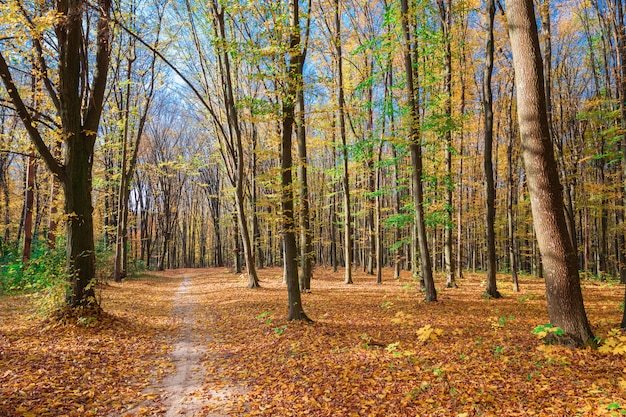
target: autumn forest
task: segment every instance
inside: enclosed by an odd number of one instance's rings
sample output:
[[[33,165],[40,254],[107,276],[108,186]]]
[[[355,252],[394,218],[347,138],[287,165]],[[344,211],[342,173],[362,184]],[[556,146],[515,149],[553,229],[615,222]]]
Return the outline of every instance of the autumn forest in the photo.
[[[197,0],[0,0],[0,414],[10,416],[73,415],[620,415],[626,413],[626,316],[624,312],[626,273],[626,4],[621,0],[301,0],[269,1]],[[471,368],[478,384],[466,383]]]

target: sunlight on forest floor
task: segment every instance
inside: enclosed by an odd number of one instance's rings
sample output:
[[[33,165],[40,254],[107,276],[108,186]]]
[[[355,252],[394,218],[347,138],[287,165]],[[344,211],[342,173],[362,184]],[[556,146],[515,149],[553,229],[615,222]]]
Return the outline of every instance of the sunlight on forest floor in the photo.
[[[499,276],[499,291],[506,297],[500,300],[483,300],[485,275],[467,273],[457,289],[443,289],[443,277],[437,276],[439,303],[426,304],[406,271],[400,280],[390,280],[392,270],[386,270],[383,285],[375,285],[375,277],[355,272],[355,285],[343,285],[343,273],[321,268],[315,269],[311,294],[303,294],[304,310],[316,323],[287,323],[287,294],[280,267],[259,270],[262,288],[255,290],[246,289],[247,280],[221,269],[165,271],[120,284],[108,283],[101,287],[103,309],[107,312],[99,321],[86,318],[76,325],[46,326],[34,310],[33,296],[0,296],[0,416],[163,415],[163,390],[149,388],[176,370],[169,355],[177,341],[181,317],[176,317],[173,300],[185,274],[190,278],[189,290],[194,293],[194,342],[203,345],[206,376],[201,392],[196,393],[206,404],[199,415],[352,416],[620,415],[626,413],[626,359],[624,355],[544,346],[531,331],[547,321],[543,280],[521,276],[519,293],[512,293],[508,275]],[[586,308],[596,335],[603,338],[620,323],[623,286],[583,280]]]

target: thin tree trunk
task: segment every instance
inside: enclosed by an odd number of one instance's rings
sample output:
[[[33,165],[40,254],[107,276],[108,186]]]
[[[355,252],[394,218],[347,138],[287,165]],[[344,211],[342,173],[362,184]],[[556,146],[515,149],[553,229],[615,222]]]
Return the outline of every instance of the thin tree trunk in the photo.
[[[344,240],[345,274],[345,284],[353,284],[352,273],[352,267],[353,251],[350,197],[349,175],[348,166],[348,155],[346,131],[345,120],[345,103],[343,83],[343,68],[342,45],[341,31],[340,8],[340,4],[339,0],[334,0],[335,6],[335,46],[336,50],[337,82],[338,112],[339,130],[341,140],[342,148],[343,180],[342,180],[344,195]]]
[[[333,191],[331,199],[330,214],[330,236],[331,240],[330,247],[330,255],[334,273],[338,272],[338,266],[339,264],[337,250],[337,197],[336,199],[337,191],[337,186],[333,181]],[[336,151],[334,145],[331,150],[332,158],[332,165],[334,169],[336,166]],[[333,138],[333,144],[335,141],[335,128],[334,117],[331,126]]]
[[[33,220],[34,198],[36,163],[35,157],[31,154],[27,160],[27,168],[25,190],[25,200],[23,213],[24,217],[23,222],[24,226],[24,238],[22,250],[22,261],[25,267],[29,263],[31,255],[31,251],[33,236]]]
[[[624,5],[622,0],[615,0],[617,37],[620,81],[619,87],[620,97],[620,109],[622,134],[626,135],[626,26],[624,20]],[[619,246],[618,251],[620,255],[619,260],[620,283],[626,284],[626,256],[623,255],[626,250],[626,240],[624,235],[625,231],[623,229],[619,232]],[[621,147],[622,156],[621,163],[621,173],[623,186],[622,191],[622,203],[624,206],[624,211],[626,211],[626,136],[621,139]],[[626,308],[625,308],[621,324],[621,328],[626,329]],[[623,227],[625,214],[623,211],[621,215],[622,222],[621,226]],[[626,288],[625,290],[625,305],[626,303]]]
[[[226,161],[231,170],[231,181],[235,189],[235,202],[239,229],[241,236],[244,258],[247,270],[249,282],[248,287],[253,288],[259,287],[254,256],[254,252],[251,242],[244,204],[244,167],[243,142],[237,107],[235,102],[229,53],[225,47],[221,47],[218,55],[225,98],[225,105],[230,134],[230,140],[235,143],[229,143],[228,149],[230,161]],[[216,35],[219,39],[226,40],[226,33],[224,17],[224,8],[218,4],[218,0],[211,2],[213,11]]]
[[[508,136],[507,159],[508,163],[507,182],[507,225],[508,241],[509,263],[512,280],[512,288],[514,292],[519,292],[519,286],[517,270],[514,219],[514,211],[513,213],[514,196],[513,160],[514,138],[512,103],[514,99],[513,92],[513,86],[512,84],[508,112],[509,117],[508,124]]]
[[[301,262],[300,287],[302,291],[310,291],[311,287],[313,247],[312,240],[312,231],[310,217],[310,206],[308,184],[308,163],[306,139],[305,109],[304,90],[302,75],[303,68],[306,57],[309,36],[311,16],[311,7],[312,1],[309,0],[307,18],[305,39],[302,46],[298,45],[301,50],[301,56],[298,65],[296,77],[298,78],[297,95],[297,121],[296,126],[298,157],[298,166],[300,181],[300,238]]]
[[[234,240],[233,257],[233,272],[236,274],[240,274],[242,270],[241,261],[241,250],[240,239],[239,224],[237,214],[233,212],[233,236]]]
[[[126,277],[126,271],[124,267],[123,257],[124,253],[124,236],[126,232],[126,223],[127,217],[124,212],[127,212],[126,191],[128,187],[126,183],[127,177],[126,173],[127,169],[128,136],[130,113],[130,102],[131,84],[130,80],[132,71],[132,68],[135,58],[133,54],[128,60],[126,87],[124,102],[124,123],[122,131],[122,145],[120,175],[120,181],[118,194],[117,220],[115,254],[114,261],[114,281],[119,282]]]
[[[419,89],[415,87],[420,83],[414,81],[413,71],[416,58],[409,28],[408,0],[401,0],[402,28],[404,40],[404,60],[406,75],[406,85],[410,123],[410,135],[409,139],[413,171],[412,175],[413,183],[415,218],[416,251],[419,251],[421,279],[423,280],[426,292],[425,301],[430,302],[438,301],[435,289],[424,218],[423,208],[422,165],[420,124],[418,107],[419,103]],[[414,266],[414,271],[418,270]]]
[[[446,177],[445,180],[446,222],[444,225],[444,262],[446,277],[446,288],[456,288],[454,259],[453,256],[453,229],[454,225],[453,212],[453,197],[454,183],[452,171],[452,158],[453,150],[452,133],[451,128],[447,127],[444,134],[445,150]],[[441,24],[442,34],[444,38],[445,56],[444,83],[445,106],[444,110],[446,118],[451,119],[452,115],[452,64],[451,41],[452,15],[452,0],[438,0]]]
[[[492,298],[500,298],[501,296],[497,289],[496,272],[495,223],[495,190],[492,158],[493,136],[493,118],[491,82],[493,69],[494,41],[494,25],[495,5],[494,0],[487,0],[486,6],[488,27],[487,34],[485,64],[483,79],[484,138],[484,162],[486,205],[486,224],[487,256],[487,286],[485,291],[485,295]]]
[[[257,180],[258,172],[258,133],[255,125],[252,128],[252,145],[253,149],[252,156],[251,191],[252,221],[253,244],[257,266],[260,268],[265,268],[265,259],[263,249],[261,243],[261,235],[259,219],[259,209],[258,200],[259,188]]]
[[[57,230],[57,213],[58,209],[57,204],[57,195],[59,187],[58,179],[54,176],[51,176],[50,183],[50,194],[48,230],[47,236],[48,248],[52,250],[56,248]],[[61,150],[60,143],[57,143],[57,146],[54,152],[56,157],[59,158],[61,154]]]

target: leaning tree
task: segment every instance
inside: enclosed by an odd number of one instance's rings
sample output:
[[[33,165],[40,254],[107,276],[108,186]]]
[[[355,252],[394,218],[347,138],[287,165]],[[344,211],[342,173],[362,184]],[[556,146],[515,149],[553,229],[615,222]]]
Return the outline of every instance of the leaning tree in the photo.
[[[594,337],[586,316],[580,284],[577,256],[567,229],[564,211],[562,189],[559,179],[552,141],[550,137],[545,98],[543,70],[536,22],[532,0],[508,0],[506,4],[506,13],[513,57],[518,108],[518,119],[526,174],[530,196],[533,219],[545,274],[548,311],[551,323],[564,331],[564,337],[559,338],[558,342],[581,346],[593,343]]]

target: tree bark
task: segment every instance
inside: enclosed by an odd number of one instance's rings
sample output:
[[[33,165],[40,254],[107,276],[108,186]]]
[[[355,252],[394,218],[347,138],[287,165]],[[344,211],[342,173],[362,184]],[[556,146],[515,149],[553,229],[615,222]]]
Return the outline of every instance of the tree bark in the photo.
[[[308,163],[306,137],[305,110],[303,68],[306,57],[310,30],[311,14],[311,7],[312,1],[308,0],[308,10],[306,22],[306,27],[305,38],[301,45],[297,44],[300,49],[300,59],[297,60],[296,76],[297,88],[297,121],[296,126],[298,157],[298,168],[300,180],[300,197],[301,201],[300,214],[300,252],[301,264],[300,285],[301,291],[310,291],[311,287],[313,249],[312,238],[313,232],[311,227],[310,214],[309,188],[308,183]],[[293,30],[300,30],[299,24]],[[295,19],[300,19],[296,15]]]
[[[254,257],[254,250],[251,243],[249,229],[245,215],[244,198],[244,167],[243,142],[237,107],[235,101],[231,70],[230,57],[225,45],[221,45],[218,54],[220,69],[220,75],[222,79],[226,113],[229,127],[231,143],[227,144],[230,161],[225,161],[231,170],[231,181],[235,189],[235,204],[237,209],[238,225],[241,235],[243,250],[249,281],[248,288],[255,288],[259,286]],[[225,9],[215,0],[211,4],[213,9],[216,38],[227,41],[224,16]]]
[[[532,0],[509,0],[506,4],[506,12],[513,55],[517,92],[518,114],[524,161],[530,195],[532,212],[545,275],[548,312],[552,324],[561,328],[566,335],[557,342],[582,346],[593,343],[594,336],[585,313],[578,271],[577,258],[567,231],[563,206],[563,197],[548,125],[543,78],[543,71],[536,23]]]
[[[417,243],[415,250],[419,252],[421,277],[425,287],[425,301],[430,302],[438,301],[435,289],[423,212],[422,161],[421,149],[422,145],[419,125],[420,121],[418,108],[419,100],[416,96],[419,92],[414,81],[413,73],[415,56],[408,19],[409,19],[408,0],[401,0],[401,11],[402,29],[404,40],[403,51],[406,76],[406,86],[408,102],[408,109],[410,124],[409,142],[413,169],[413,182],[415,221],[414,226]],[[414,271],[417,271],[416,265],[413,265]]]
[[[295,107],[298,95],[297,90],[301,88],[302,55],[300,41],[299,9],[298,0],[288,0],[291,31],[289,36],[290,40],[289,61],[287,67],[287,89],[282,99],[282,111],[283,115],[282,126],[281,155],[281,174],[282,196],[281,206],[282,210],[284,250],[285,278],[287,282],[288,292],[288,320],[295,320],[310,321],[303,309],[301,298],[300,286],[298,278],[296,233],[295,228],[293,185],[292,170],[293,166],[292,155],[292,137],[295,118]]]
[[[513,164],[514,160],[513,155],[514,145],[513,112],[512,110],[514,97],[513,85],[512,84],[508,112],[509,117],[508,126],[508,135],[507,158],[508,163],[507,180],[507,227],[508,241],[509,263],[510,271],[512,279],[512,290],[519,293],[519,283],[517,270],[516,245],[514,221],[514,213],[513,208],[515,196],[515,192],[513,173]]]
[[[28,158],[25,189],[25,199],[23,212],[24,216],[23,222],[24,226],[24,238],[22,250],[22,261],[24,266],[27,266],[30,260],[33,235],[33,220],[34,198],[36,163],[35,157],[31,154]]]
[[[352,218],[351,211],[348,160],[348,155],[346,131],[345,120],[345,103],[343,81],[343,67],[340,6],[339,0],[335,0],[335,42],[336,54],[337,76],[337,90],[339,130],[342,147],[343,178],[342,180],[344,195],[344,230],[345,284],[353,284],[352,273],[353,247],[352,240]]]
[[[616,18],[617,43],[618,49],[620,84],[619,83],[620,101],[620,109],[622,134],[626,135],[626,26],[624,20],[624,5],[622,0],[615,0]],[[626,284],[626,256],[623,255],[626,250],[626,240],[624,235],[626,231],[622,229],[619,233],[619,246],[618,250],[620,254],[619,261],[620,283]],[[621,142],[621,151],[622,155],[621,164],[621,173],[623,185],[622,192],[622,203],[624,206],[624,211],[626,211],[626,136],[623,135]],[[621,324],[621,328],[626,329],[626,308],[625,308]],[[622,223],[623,228],[625,215],[623,211],[621,215]],[[626,288],[625,290],[625,302],[626,300]]]
[[[446,176],[444,180],[445,188],[445,199],[446,221],[444,225],[444,262],[446,277],[446,288],[456,288],[454,259],[453,254],[453,242],[454,214],[453,197],[454,183],[452,171],[452,156],[453,152],[452,131],[452,127],[446,126],[444,135],[445,149]],[[452,62],[451,43],[452,13],[452,0],[437,0],[439,10],[442,33],[444,40],[445,55],[444,68],[444,85],[445,105],[444,110],[447,124],[451,125],[452,111]]]
[[[59,19],[55,26],[58,61],[54,67],[58,72],[58,95],[49,83],[48,68],[43,66],[44,56],[40,57],[38,70],[44,74],[47,90],[60,118],[64,140],[66,145],[64,163],[59,163],[46,145],[29,111],[24,104],[17,88],[13,81],[6,61],[0,52],[0,74],[9,96],[18,113],[33,144],[52,173],[58,177],[64,189],[65,203],[65,212],[67,216],[66,243],[67,275],[70,285],[66,298],[67,305],[71,307],[90,307],[99,308],[94,291],[95,269],[95,251],[93,230],[92,180],[94,145],[100,121],[109,65],[111,36],[109,17],[111,6],[111,0],[98,0],[96,9],[98,14],[96,26],[96,50],[92,64],[93,74],[89,88],[80,85],[86,79],[87,65],[85,53],[87,37],[83,32],[83,18],[86,7],[84,0],[61,0],[56,3]],[[82,97],[86,90],[90,92],[88,97]]]
[[[487,286],[485,291],[485,295],[492,298],[500,298],[501,296],[497,289],[496,272],[495,225],[495,190],[492,158],[493,138],[493,111],[491,82],[493,69],[494,41],[494,25],[495,5],[494,0],[487,0],[486,6],[488,27],[487,34],[485,64],[483,79],[483,86],[484,136],[484,162],[486,205],[486,225],[487,257]]]

